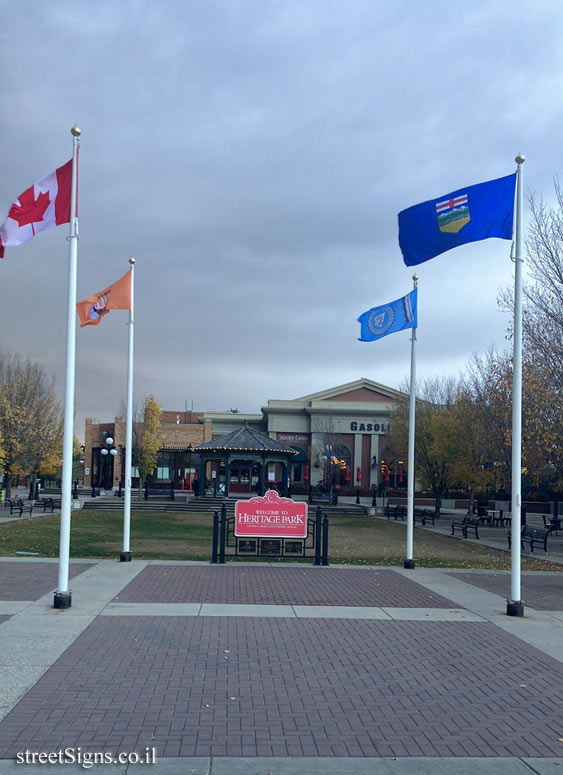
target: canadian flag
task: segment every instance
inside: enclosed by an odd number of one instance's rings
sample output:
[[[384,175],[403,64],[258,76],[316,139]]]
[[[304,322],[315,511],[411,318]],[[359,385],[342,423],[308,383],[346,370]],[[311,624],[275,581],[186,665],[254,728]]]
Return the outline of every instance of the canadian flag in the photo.
[[[70,210],[72,179],[72,159],[67,163],[41,179],[19,196],[12,205],[4,222],[0,227],[0,258],[4,257],[4,247],[22,245],[40,232],[70,221]]]

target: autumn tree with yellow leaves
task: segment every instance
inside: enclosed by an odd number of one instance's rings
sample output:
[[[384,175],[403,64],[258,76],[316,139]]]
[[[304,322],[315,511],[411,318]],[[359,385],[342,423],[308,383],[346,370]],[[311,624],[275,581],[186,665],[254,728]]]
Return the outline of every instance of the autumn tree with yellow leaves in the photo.
[[[456,432],[460,451],[454,469],[461,487],[469,491],[471,510],[475,493],[491,490],[497,492],[509,491],[511,478],[511,425],[512,373],[511,362],[508,354],[499,354],[491,350],[482,356],[473,356],[461,381],[454,409],[456,417]]]
[[[523,423],[523,463],[528,474],[556,501],[563,492],[563,243],[563,191],[559,182],[555,181],[555,201],[553,205],[546,203],[542,197],[529,196],[528,200],[530,216],[526,241],[526,255],[525,266],[528,278],[523,287]],[[513,290],[508,288],[500,295],[500,306],[513,312]]]
[[[142,489],[147,476],[152,472],[157,465],[157,453],[161,446],[160,435],[162,416],[162,408],[153,395],[149,395],[144,399],[142,414],[136,406],[133,412],[132,441],[132,465],[137,467],[139,471],[139,499],[142,499]]]
[[[28,360],[24,361],[17,355],[0,354],[0,435],[2,446],[2,458],[1,462],[7,498],[11,496],[11,477],[18,474],[29,474],[34,484],[42,462],[59,449],[62,443],[62,414],[56,398],[53,379],[48,377],[42,365]]]
[[[459,451],[453,407],[457,393],[457,382],[452,379],[425,380],[417,389],[415,435],[415,478],[423,487],[431,489],[436,500],[436,514],[440,513],[441,501],[448,489],[456,483],[454,464]],[[404,459],[408,457],[408,439],[409,391],[407,387],[392,416],[391,445],[396,455]]]

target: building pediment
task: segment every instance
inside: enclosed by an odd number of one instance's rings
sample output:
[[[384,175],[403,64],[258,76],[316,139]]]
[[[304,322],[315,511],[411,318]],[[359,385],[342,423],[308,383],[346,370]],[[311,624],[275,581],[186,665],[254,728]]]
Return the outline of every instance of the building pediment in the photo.
[[[395,402],[400,399],[403,395],[400,391],[365,378],[362,378],[353,382],[327,389],[295,399],[296,404],[302,402],[306,405],[312,405],[318,402],[345,402],[349,403],[364,402],[370,402],[374,403],[381,402]]]

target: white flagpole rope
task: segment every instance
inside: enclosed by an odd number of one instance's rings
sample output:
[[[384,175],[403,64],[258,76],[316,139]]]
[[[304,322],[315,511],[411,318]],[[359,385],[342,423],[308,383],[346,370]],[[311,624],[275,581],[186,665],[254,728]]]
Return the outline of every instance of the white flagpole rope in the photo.
[[[69,580],[69,571],[72,482],[74,405],[75,381],[76,306],[78,236],[77,199],[77,167],[79,138],[82,132],[75,124],[70,131],[73,137],[72,178],[71,185],[69,244],[69,266],[67,308],[67,329],[65,383],[64,428],[60,534],[58,589],[54,595],[54,608],[70,608],[72,600],[68,584]]]
[[[125,474],[124,507],[123,549],[119,561],[126,562],[131,560],[130,541],[131,497],[132,432],[133,410],[133,368],[134,346],[134,270],[135,260],[132,256],[129,260],[131,267],[131,303],[129,321],[128,350],[127,385],[127,404],[125,454]]]
[[[512,502],[511,527],[511,594],[507,604],[507,615],[516,616],[524,616],[524,605],[521,599],[521,544],[520,540],[521,526],[521,454],[522,432],[522,276],[523,254],[523,165],[526,157],[520,152],[515,159],[517,166],[516,189],[516,208],[514,253],[515,275],[514,312],[513,385],[512,408],[512,488],[511,492]]]
[[[409,409],[407,479],[407,533],[406,556],[404,563],[404,569],[415,569],[415,562],[413,556],[414,510],[414,487],[415,479],[414,474],[415,426],[416,404],[416,360],[415,356],[416,334],[417,328],[413,327],[411,331],[411,359]],[[415,273],[413,277],[413,289],[417,289],[418,277]]]

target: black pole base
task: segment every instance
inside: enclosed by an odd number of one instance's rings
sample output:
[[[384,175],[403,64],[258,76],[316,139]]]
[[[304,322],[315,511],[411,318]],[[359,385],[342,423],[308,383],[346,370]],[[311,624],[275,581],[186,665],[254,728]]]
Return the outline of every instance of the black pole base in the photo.
[[[55,592],[54,597],[54,603],[53,607],[56,609],[67,609],[71,607],[72,597],[70,592],[63,593]]]
[[[507,600],[507,615],[511,616],[524,617],[524,605],[523,601],[515,601]]]
[[[402,566],[406,569],[415,569],[415,563],[414,559],[405,559],[404,562],[404,566]]]
[[[132,558],[131,551],[126,551],[128,552],[122,552],[120,556],[120,562],[130,562]]]

